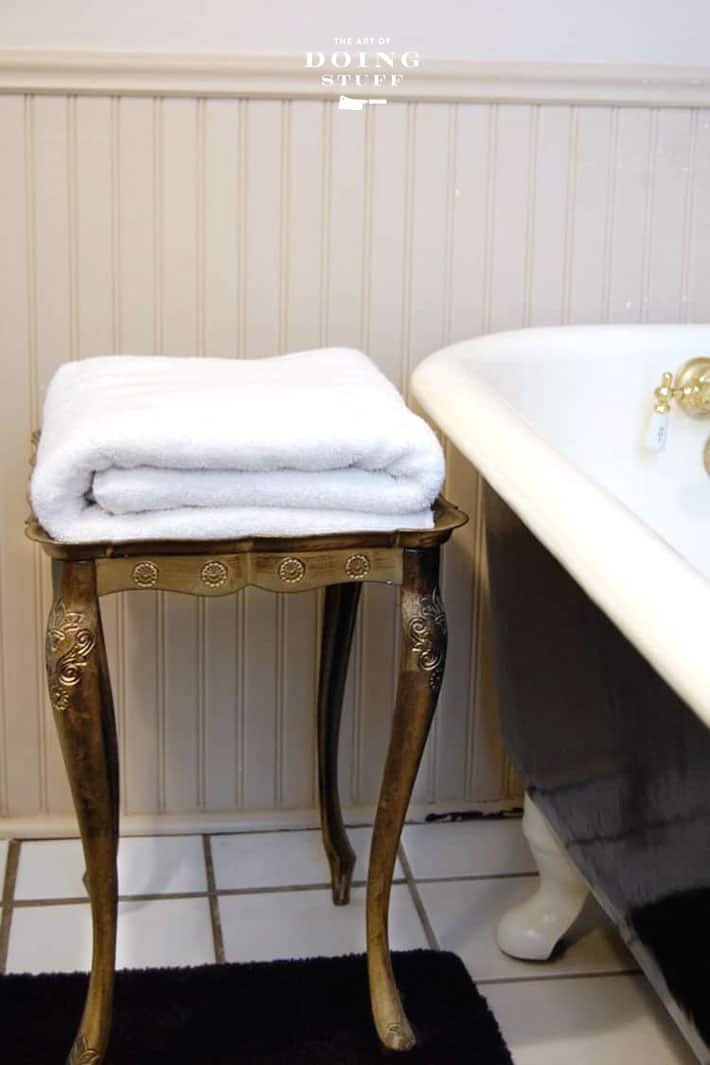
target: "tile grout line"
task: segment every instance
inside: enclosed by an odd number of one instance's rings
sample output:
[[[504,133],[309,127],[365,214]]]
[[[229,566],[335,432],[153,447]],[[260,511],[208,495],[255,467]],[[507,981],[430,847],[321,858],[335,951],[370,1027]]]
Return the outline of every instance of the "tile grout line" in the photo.
[[[236,829],[237,830],[216,830],[210,833],[210,837],[240,836],[249,835],[263,835],[285,833],[293,833],[304,832],[321,833],[321,828],[317,825],[303,827],[303,826],[292,827],[288,826],[281,827]],[[374,822],[368,821],[359,821],[346,824],[347,829],[372,828]],[[190,833],[178,833],[181,835],[190,835]],[[196,834],[202,835],[202,833],[191,833]]]
[[[428,884],[483,881],[513,879],[539,879],[539,873],[531,871],[532,872],[513,872],[485,874],[467,874],[443,876],[420,876],[416,878],[417,885]]]
[[[216,829],[207,833],[210,837],[236,836],[299,832],[321,832],[319,824],[310,824],[282,825],[263,827],[258,826],[241,828]],[[120,838],[129,839],[156,839],[185,837],[189,838],[202,837],[206,833],[199,829],[188,830],[176,829],[172,831],[152,831],[128,832]],[[63,834],[51,835],[33,835],[21,837],[20,841],[26,843],[37,843],[67,841],[81,841],[77,833],[67,832]],[[374,813],[372,817],[349,821],[345,824],[347,829],[372,828],[374,823]],[[428,827],[427,822],[414,819],[407,819],[404,827]],[[3,836],[0,832],[0,840],[10,841],[15,837]],[[510,820],[521,820],[517,816]],[[230,811],[238,814],[240,810]]]
[[[233,896],[315,892],[331,890],[331,882],[325,881],[309,884],[254,886],[239,888],[227,888],[203,891],[187,892],[170,892],[146,894],[126,894],[118,896],[118,902],[150,902],[198,899],[209,899],[213,895],[217,897],[228,897]],[[87,896],[69,896],[53,898],[34,898],[15,900],[12,908],[21,909],[71,905],[88,905],[90,901]],[[366,888],[367,880],[353,880],[352,888]],[[407,882],[402,876],[393,880],[393,884],[403,885]]]
[[[309,826],[281,827],[233,829],[216,830],[207,834],[211,837],[222,837],[277,834],[282,833],[315,832],[321,831],[317,825]],[[202,838],[206,833],[202,831],[149,832],[130,833],[121,836],[121,839],[131,840],[136,839],[153,839]],[[63,835],[31,836],[22,838],[21,842],[32,844],[66,842],[81,842],[78,835],[67,834]],[[350,823],[347,828],[372,828],[372,822],[363,821]],[[0,840],[12,841],[12,837],[4,837],[0,835]]]
[[[121,901],[152,901],[207,898],[210,911],[215,963],[223,965],[226,961],[219,903],[219,897],[246,895],[325,891],[331,887],[329,883],[277,885],[260,887],[217,889],[211,834],[201,833],[206,877],[206,891],[120,896]],[[8,849],[4,880],[0,897],[0,974],[6,973],[14,909],[76,904],[89,905],[86,897],[32,900],[16,898],[18,872],[22,840],[10,839]],[[474,874],[444,877],[415,877],[404,847],[400,841],[398,856],[404,876],[392,882],[407,886],[424,931],[429,949],[441,951],[419,889],[422,884],[461,882],[502,879],[534,879],[535,873]],[[511,984],[539,983],[545,980],[555,981],[638,975],[639,970],[636,966],[592,972],[561,972],[542,974],[538,971],[527,975],[494,977],[477,979],[476,984],[481,987]],[[264,830],[263,835],[287,831],[318,831],[318,829],[282,829]],[[364,887],[367,881],[355,881],[353,887]],[[248,832],[220,833],[230,835],[255,834]]]
[[[35,898],[16,900],[13,904],[13,909],[23,909],[44,908],[56,906],[65,906],[90,905],[90,899],[86,896],[69,896],[53,898]],[[198,892],[122,895],[118,895],[118,903],[130,903],[200,899],[208,898],[207,891]]]
[[[539,975],[483,978],[476,978],[475,983],[477,987],[490,986],[496,986],[508,984],[541,983],[556,982],[566,980],[600,979],[604,978],[626,976],[643,976],[642,970],[638,968],[624,968],[622,969],[611,969],[593,972],[563,972],[547,975]]]
[[[1,901],[2,907],[2,913],[0,919],[0,975],[4,974],[6,969],[14,904],[14,897],[19,861],[21,843],[17,840],[10,840],[6,857],[5,874]]]
[[[225,964],[225,957],[224,940],[218,901],[213,857],[210,837],[206,834],[202,836],[208,891],[210,914],[216,964]]]
[[[414,905],[422,925],[430,949],[437,951],[441,949],[439,945],[420,894],[401,840],[398,849],[399,860],[404,872],[407,885]]]

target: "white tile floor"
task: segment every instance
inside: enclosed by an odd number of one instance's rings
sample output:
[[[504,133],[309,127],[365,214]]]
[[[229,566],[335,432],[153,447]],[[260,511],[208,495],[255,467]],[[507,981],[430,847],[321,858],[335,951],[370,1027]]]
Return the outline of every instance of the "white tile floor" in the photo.
[[[517,1065],[693,1065],[697,1062],[612,929],[595,906],[589,905],[576,926],[570,947],[552,962],[539,965],[506,959],[495,946],[494,927],[503,910],[535,889],[534,865],[516,820],[406,826],[392,899],[391,938],[395,950],[433,945],[459,953],[496,1014]],[[364,950],[364,888],[354,887],[350,907],[336,909],[330,903],[327,866],[315,831],[280,831],[211,836],[125,838],[119,853],[120,891],[118,966],[134,967],[346,953]],[[0,938],[0,972],[87,969],[90,955],[90,918],[82,877],[81,847],[76,839],[6,844],[0,841],[0,885],[9,855]],[[355,885],[363,881],[371,830],[356,827],[349,832],[357,855]]]

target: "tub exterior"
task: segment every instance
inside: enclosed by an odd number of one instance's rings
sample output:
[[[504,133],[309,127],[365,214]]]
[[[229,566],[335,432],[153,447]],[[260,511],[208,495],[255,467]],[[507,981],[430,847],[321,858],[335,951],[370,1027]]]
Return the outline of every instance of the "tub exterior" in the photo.
[[[657,984],[659,969],[668,991],[691,1020],[706,1048],[710,1043],[710,1014],[705,977],[710,947],[710,731],[514,514],[490,486],[485,486],[484,499],[491,585],[491,603],[501,726],[508,750],[530,796],[630,945],[639,937],[655,969],[650,975]]]
[[[619,928],[703,1062],[710,1063],[710,1009],[706,1003],[710,963],[710,671],[707,642],[710,603],[710,488],[702,458],[710,421],[674,413],[670,448],[660,460],[642,451],[655,386],[666,369],[674,372],[689,358],[710,353],[710,326],[603,326],[526,330],[468,340],[432,355],[417,367],[412,382],[415,398],[483,477],[492,623],[502,728],[507,749],[538,811],[561,870],[569,857]],[[520,943],[521,918],[513,914],[501,943]],[[517,955],[545,958],[545,951]]]
[[[530,795],[597,896],[630,942],[640,936],[678,1003],[692,1019],[705,1044],[710,1044],[710,1010],[706,1005],[707,981],[696,976],[706,968],[710,941],[710,731],[488,485],[484,490],[493,634],[502,728],[507,749]]]

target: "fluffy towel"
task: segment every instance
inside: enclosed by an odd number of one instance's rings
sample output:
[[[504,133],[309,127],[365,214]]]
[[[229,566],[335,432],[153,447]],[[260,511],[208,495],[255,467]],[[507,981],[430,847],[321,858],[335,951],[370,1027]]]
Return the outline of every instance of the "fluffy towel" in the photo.
[[[47,390],[41,436],[30,491],[34,515],[55,540],[67,542],[123,540],[230,538],[245,535],[295,535],[345,531],[432,527],[431,505],[443,484],[444,458],[436,436],[425,422],[409,410],[396,389],[364,354],[350,349],[321,349],[268,358],[245,360],[220,358],[108,356],[67,363],[57,371]]]

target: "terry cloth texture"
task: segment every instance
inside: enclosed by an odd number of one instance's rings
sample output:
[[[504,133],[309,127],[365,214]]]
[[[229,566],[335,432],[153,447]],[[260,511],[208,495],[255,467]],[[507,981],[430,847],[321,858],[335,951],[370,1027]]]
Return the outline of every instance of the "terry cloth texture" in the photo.
[[[35,517],[54,539],[64,542],[169,539],[219,539],[250,535],[294,536],[349,531],[432,527],[432,506],[444,480],[444,457],[437,438],[426,422],[409,410],[397,390],[365,354],[351,349],[329,348],[256,359],[143,356],[105,356],[64,364],[56,373],[46,392],[42,430],[30,492]]]

